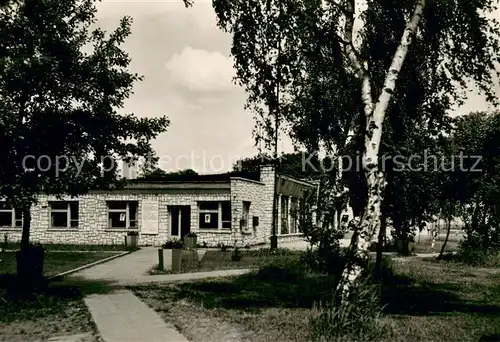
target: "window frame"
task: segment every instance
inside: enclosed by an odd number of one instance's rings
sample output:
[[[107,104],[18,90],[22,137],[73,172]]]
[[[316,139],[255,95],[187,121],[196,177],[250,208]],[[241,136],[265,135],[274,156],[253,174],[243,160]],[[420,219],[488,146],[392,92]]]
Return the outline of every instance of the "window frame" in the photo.
[[[63,201],[59,201],[48,201],[49,211],[49,225],[50,229],[79,229],[79,215],[80,217],[79,208],[79,201],[75,200]],[[53,224],[54,222],[52,213],[66,213],[66,226],[56,226]],[[62,209],[56,209],[52,208],[54,203],[66,203],[66,208]],[[72,205],[76,205],[77,218],[72,218]],[[71,226],[73,222],[77,222],[75,226]]]
[[[312,213],[308,212],[306,212],[307,206],[307,201],[305,197],[299,197],[298,206],[298,213],[299,211],[298,218],[298,225],[297,229],[298,233],[303,233],[301,229],[301,223],[302,223],[307,220],[312,220]]]
[[[249,224],[250,218],[251,202],[249,201],[242,201],[242,219],[244,223],[243,222],[242,228],[244,229],[248,229],[250,226],[250,222]]]
[[[0,229],[22,229],[23,227],[24,220],[24,216],[20,208],[9,207],[8,209],[0,208],[0,213],[10,213],[11,217],[11,225],[9,226],[0,226]],[[19,213],[21,218],[17,220],[16,215],[18,213]],[[16,225],[18,221],[20,221],[20,225]],[[1,203],[5,203],[5,201],[0,201]]]
[[[290,203],[290,197],[286,195],[281,195],[280,202],[280,208],[279,208],[281,216],[280,224],[279,229],[279,234],[282,235],[290,235],[289,219]],[[286,232],[283,231],[286,229]]]
[[[224,200],[222,201],[198,201],[198,229],[202,231],[231,231],[232,227],[231,200]],[[204,228],[200,227],[200,219],[201,215],[208,214],[213,214],[217,214],[218,223],[217,224],[217,228]],[[229,204],[229,220],[222,220],[223,207],[223,203]],[[217,203],[217,209],[202,209],[201,207],[203,203]],[[229,227],[224,227],[224,224],[229,224]]]
[[[138,225],[139,221],[138,217],[139,205],[138,201],[130,200],[131,201],[123,200],[106,200],[107,216],[107,229],[114,230],[137,230],[139,229]],[[112,227],[112,220],[110,216],[111,213],[125,213],[125,227]],[[110,203],[125,203],[125,208],[119,209],[110,209]],[[135,219],[132,220],[130,217],[130,212],[131,204],[133,204],[136,206],[135,211]],[[130,225],[131,221],[135,223],[135,227]]]
[[[299,232],[298,226],[299,226],[298,212],[299,210],[299,199],[296,197],[290,197],[289,204],[290,219],[289,226],[289,234],[298,234]]]

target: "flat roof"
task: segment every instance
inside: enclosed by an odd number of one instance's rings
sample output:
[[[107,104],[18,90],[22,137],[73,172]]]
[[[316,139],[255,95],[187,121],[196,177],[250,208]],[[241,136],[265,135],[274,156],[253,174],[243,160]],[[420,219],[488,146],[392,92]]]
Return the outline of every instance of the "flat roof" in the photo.
[[[317,187],[317,185],[308,181],[299,179],[294,177],[282,174],[278,174],[278,177],[284,179],[288,180],[310,187]]]
[[[205,183],[230,183],[231,178],[235,177],[257,181],[260,181],[260,172],[227,172],[229,173],[216,174],[194,175],[161,175],[150,177],[139,178],[127,181],[128,185],[137,184],[178,184],[183,183],[196,184],[200,185]]]
[[[126,181],[125,188],[130,189],[174,188],[177,189],[221,189],[230,188],[230,184],[231,178],[235,178],[253,181],[260,183],[260,172],[238,171],[219,174],[191,175],[158,175],[134,179]],[[278,173],[277,176],[282,179],[284,179],[309,187],[316,187],[316,184],[287,175]]]
[[[157,182],[139,182],[129,183],[124,186],[124,189],[230,189],[230,182],[180,182],[165,182],[161,183]]]

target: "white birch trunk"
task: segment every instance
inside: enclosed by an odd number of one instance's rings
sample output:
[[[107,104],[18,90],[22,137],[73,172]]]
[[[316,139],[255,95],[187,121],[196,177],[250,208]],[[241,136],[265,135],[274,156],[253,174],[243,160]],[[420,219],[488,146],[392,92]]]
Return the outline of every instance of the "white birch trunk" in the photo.
[[[411,38],[415,33],[419,22],[422,16],[425,5],[425,0],[418,0],[413,14],[407,25],[386,76],[383,89],[374,107],[371,101],[371,87],[368,75],[357,58],[352,45],[354,9],[354,1],[350,0],[348,12],[352,13],[346,20],[346,41],[349,42],[346,53],[362,79],[362,96],[365,106],[366,128],[367,133],[365,138],[363,159],[368,188],[368,200],[358,230],[354,235],[350,247],[355,257],[366,258],[369,245],[379,233],[382,197],[385,186],[385,176],[378,166],[379,160],[379,148],[382,135],[383,121],[394,91],[399,74],[411,43]],[[341,284],[345,296],[348,292],[350,285],[355,281],[362,271],[359,265],[348,265],[344,271]]]

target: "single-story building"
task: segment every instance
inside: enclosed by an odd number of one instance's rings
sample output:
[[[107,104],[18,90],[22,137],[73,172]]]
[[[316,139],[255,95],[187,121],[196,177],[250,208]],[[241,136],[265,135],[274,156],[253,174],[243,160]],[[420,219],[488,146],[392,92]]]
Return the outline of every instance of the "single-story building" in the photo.
[[[269,243],[272,230],[273,195],[276,191],[278,200],[277,233],[279,240],[298,238],[302,236],[298,222],[297,211],[306,192],[315,190],[315,184],[283,175],[275,175],[275,168],[271,165],[264,165],[257,173],[239,172],[211,175],[180,176],[176,178],[135,179],[129,181],[123,189],[102,191],[94,191],[76,198],[68,198],[58,199],[54,196],[40,196],[38,204],[32,208],[31,241],[40,243],[77,244],[123,244],[128,232],[137,231],[140,245],[148,245],[159,246],[172,237],[183,238],[188,232],[195,232],[198,237],[198,243],[213,247],[219,244],[244,246]],[[18,210],[2,206],[0,201],[0,233],[2,238],[6,233],[10,242],[20,241],[22,232],[22,215]],[[279,181],[275,188],[275,178]]]

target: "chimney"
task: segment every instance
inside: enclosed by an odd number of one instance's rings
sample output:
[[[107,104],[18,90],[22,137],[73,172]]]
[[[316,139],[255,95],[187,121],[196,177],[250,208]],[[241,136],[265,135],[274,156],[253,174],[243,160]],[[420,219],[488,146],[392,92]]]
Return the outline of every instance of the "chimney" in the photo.
[[[274,185],[275,179],[274,181],[275,173],[275,166],[272,164],[267,164],[265,165],[261,165],[260,168],[260,181],[265,184],[269,184],[270,182]]]
[[[127,179],[136,179],[137,177],[137,167],[136,163],[132,161],[129,163],[122,161],[122,178]]]

